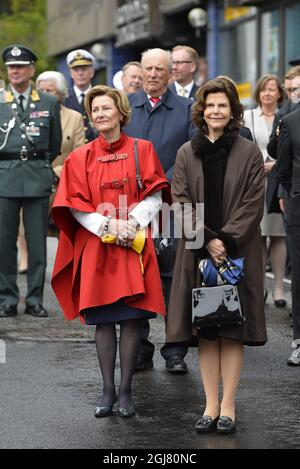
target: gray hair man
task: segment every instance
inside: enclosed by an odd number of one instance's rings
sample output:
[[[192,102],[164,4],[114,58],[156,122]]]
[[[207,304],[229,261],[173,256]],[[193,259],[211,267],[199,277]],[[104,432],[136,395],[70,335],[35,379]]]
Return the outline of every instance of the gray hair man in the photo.
[[[138,91],[142,88],[143,82],[142,68],[140,62],[135,61],[131,61],[127,63],[121,68],[123,73],[121,79],[123,89],[127,94],[134,93]]]

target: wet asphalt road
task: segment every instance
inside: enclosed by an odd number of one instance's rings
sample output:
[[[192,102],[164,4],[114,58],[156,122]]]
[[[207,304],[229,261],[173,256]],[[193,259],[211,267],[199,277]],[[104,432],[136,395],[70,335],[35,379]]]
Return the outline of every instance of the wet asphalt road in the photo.
[[[49,263],[45,293],[45,305],[50,311],[50,319],[34,319],[23,315],[23,305],[19,306],[19,316],[14,319],[0,319],[0,336],[6,346],[6,364],[0,364],[0,393],[1,397],[0,426],[0,448],[68,448],[143,449],[266,448],[300,448],[300,367],[286,367],[286,359],[289,355],[292,336],[287,309],[275,309],[270,297],[266,309],[269,341],[265,347],[245,348],[245,362],[237,397],[238,432],[234,435],[224,436],[215,434],[199,435],[194,432],[195,421],[203,409],[204,399],[198,368],[196,349],[191,349],[187,357],[189,373],[183,376],[172,376],[165,371],[165,364],[159,353],[164,335],[164,325],[162,320],[152,320],[152,338],[156,345],[155,368],[146,372],[134,375],[134,392],[137,415],[128,420],[114,416],[98,420],[92,416],[101,388],[101,379],[93,339],[93,328],[86,328],[74,322],[65,324],[49,285],[49,281],[55,244],[54,240],[49,240]],[[24,295],[26,276],[19,279],[21,291]],[[116,375],[116,384],[120,380],[118,364]]]

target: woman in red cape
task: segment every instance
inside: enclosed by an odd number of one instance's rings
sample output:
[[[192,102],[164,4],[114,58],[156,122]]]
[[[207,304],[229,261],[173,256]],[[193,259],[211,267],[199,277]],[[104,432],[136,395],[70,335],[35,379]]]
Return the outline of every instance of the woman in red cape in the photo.
[[[129,121],[130,107],[125,93],[99,84],[88,92],[85,99],[85,105],[91,120],[99,133],[98,138],[71,153],[65,162],[53,209],[53,218],[60,231],[60,236],[52,280],[52,285],[66,318],[70,320],[79,317],[87,324],[96,326],[96,344],[103,381],[103,392],[95,412],[95,417],[104,417],[111,414],[114,403],[118,404],[117,412],[120,417],[132,417],[135,413],[131,392],[131,384],[140,343],[139,319],[152,318],[158,313],[164,315],[165,309],[159,271],[153,241],[148,226],[159,210],[163,192],[169,193],[169,186],[158,158],[151,143],[142,139],[137,142],[138,165],[141,177],[141,185],[139,189],[134,148],[135,140],[122,133],[121,128]],[[121,380],[118,395],[115,390],[114,377],[117,347],[116,323],[120,323],[120,342],[119,346],[121,373]]]

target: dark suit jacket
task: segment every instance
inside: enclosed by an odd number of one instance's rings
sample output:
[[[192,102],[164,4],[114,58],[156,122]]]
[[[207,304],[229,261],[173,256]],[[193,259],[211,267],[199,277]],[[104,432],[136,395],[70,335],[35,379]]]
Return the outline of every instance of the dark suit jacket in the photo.
[[[249,139],[247,140],[253,141],[253,137],[251,132],[249,128],[244,126],[242,126],[239,130],[239,134],[244,138]]]
[[[272,158],[276,159],[278,152],[278,129],[280,126],[283,117],[288,114],[295,110],[300,108],[300,104],[295,104],[288,100],[283,103],[280,109],[276,112],[275,117],[273,122],[272,131],[269,142],[267,148],[268,153]]]
[[[300,225],[300,130],[300,109],[299,109],[283,117],[279,138],[278,146],[277,173],[278,178],[284,188],[289,192],[291,197],[288,214],[288,225]]]
[[[194,82],[194,84],[188,97],[187,98],[191,99],[193,101],[195,100],[195,96],[197,91],[198,91],[199,87]],[[176,88],[174,83],[172,83],[169,87],[173,93],[177,94],[176,92]]]
[[[162,97],[162,100],[153,109],[144,90],[143,89],[138,92],[133,94],[129,94],[128,97],[132,111],[132,115],[129,123],[124,128],[124,132],[130,136],[150,140],[153,144],[166,174],[171,169],[175,162],[177,152],[180,147],[191,138],[194,128],[191,121],[191,111],[192,101],[186,98],[176,95],[168,89]]]
[[[79,105],[73,86],[72,88],[68,90],[69,95],[63,103],[65,107],[72,109],[81,113],[83,117],[84,121],[85,131],[85,137],[86,137],[85,141],[86,143],[93,140],[97,137],[97,134],[95,130],[91,125],[89,118],[85,110],[83,103]]]
[[[6,129],[13,116],[11,107],[15,104],[20,123],[16,121],[8,136],[6,143],[0,152],[0,197],[22,198],[27,197],[45,197],[50,195],[54,181],[50,163],[60,152],[62,138],[60,114],[60,106],[55,97],[43,92],[32,89],[26,108],[22,111],[14,96],[10,90],[7,91],[5,103],[0,103],[0,128]],[[19,160],[20,150],[24,145],[29,152],[46,152],[48,158],[38,159],[31,159],[24,161]],[[31,141],[27,138],[22,138],[26,133],[24,129],[31,127],[31,122],[36,130],[35,134],[31,137]],[[0,131],[0,148],[5,142],[6,133]],[[16,159],[10,160],[6,154],[16,154]]]

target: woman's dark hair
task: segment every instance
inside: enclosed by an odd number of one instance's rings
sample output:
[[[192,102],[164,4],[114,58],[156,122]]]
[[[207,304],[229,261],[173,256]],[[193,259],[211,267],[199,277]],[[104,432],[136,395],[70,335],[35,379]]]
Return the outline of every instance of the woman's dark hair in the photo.
[[[196,94],[196,102],[192,108],[192,118],[194,123],[197,128],[201,129],[204,133],[208,134],[208,128],[204,118],[204,111],[206,107],[206,99],[209,94],[224,93],[227,97],[229,101],[231,109],[232,117],[225,128],[228,131],[238,130],[243,124],[243,107],[240,101],[236,87],[233,81],[229,78],[221,76],[214,79],[206,81],[199,89]]]

